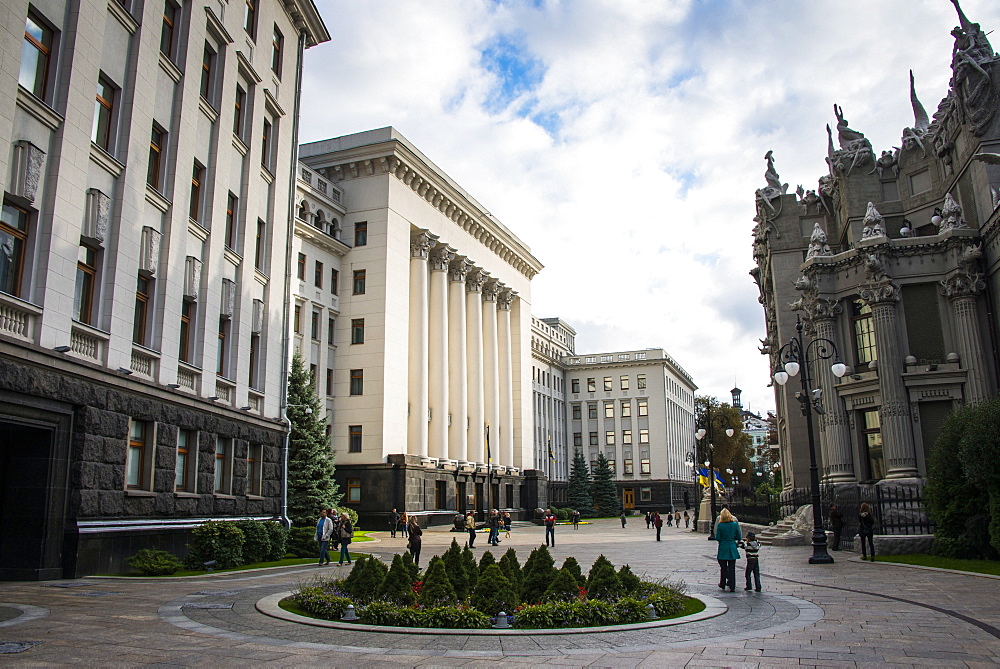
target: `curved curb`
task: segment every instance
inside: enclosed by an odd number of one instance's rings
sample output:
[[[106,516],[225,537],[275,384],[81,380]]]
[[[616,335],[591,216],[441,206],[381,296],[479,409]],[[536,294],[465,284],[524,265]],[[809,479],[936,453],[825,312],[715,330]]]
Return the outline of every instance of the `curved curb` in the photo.
[[[293,593],[287,591],[266,596],[256,602],[256,609],[264,615],[294,623],[327,628],[388,634],[456,635],[469,636],[522,636],[527,632],[533,636],[622,632],[672,626],[704,620],[719,616],[727,612],[729,607],[722,601],[711,596],[695,594],[687,595],[704,603],[707,607],[698,613],[676,618],[623,625],[577,628],[551,629],[461,629],[394,627],[324,620],[298,615],[280,608],[279,602]]]
[[[866,562],[869,564],[881,564],[881,565],[902,567],[953,574],[978,577],[996,580],[1000,580],[1000,575],[989,574],[944,568],[887,561],[879,561],[875,562],[865,561],[857,557],[852,557],[847,560],[851,562]]]
[[[256,574],[260,576],[281,575],[268,573],[278,570],[300,570],[317,569],[315,561],[298,565],[289,565],[230,571],[215,572],[198,575],[155,577],[108,575],[99,575],[84,577],[88,579],[121,580],[128,582],[148,582],[159,583],[182,582],[188,580],[222,578],[226,577],[243,578],[249,578]],[[364,555],[371,555],[379,558],[379,554],[364,553]],[[363,555],[359,551],[356,555]],[[352,552],[352,556],[356,554]]]
[[[50,614],[50,610],[42,607],[16,603],[0,602],[0,606],[16,609],[21,611],[21,615],[5,621],[0,622],[0,628],[11,627],[41,619],[46,617]]]

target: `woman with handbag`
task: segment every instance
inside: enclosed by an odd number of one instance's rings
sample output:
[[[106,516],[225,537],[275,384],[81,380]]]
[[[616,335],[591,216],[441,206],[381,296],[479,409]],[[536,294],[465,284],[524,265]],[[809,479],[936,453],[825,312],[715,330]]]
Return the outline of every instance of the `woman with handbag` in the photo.
[[[422,529],[420,528],[416,517],[409,518],[409,540],[407,547],[410,551],[414,565],[418,565],[420,555],[422,540]]]
[[[340,545],[340,560],[339,565],[342,566],[345,560],[349,566],[351,563],[349,548],[353,535],[354,529],[347,513],[342,513],[339,531]]]

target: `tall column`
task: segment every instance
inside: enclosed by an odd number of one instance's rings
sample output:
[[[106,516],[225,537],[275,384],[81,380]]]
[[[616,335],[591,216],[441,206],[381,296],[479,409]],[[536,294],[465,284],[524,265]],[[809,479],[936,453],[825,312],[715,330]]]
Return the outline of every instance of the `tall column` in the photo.
[[[963,272],[954,275],[942,282],[942,291],[951,301],[957,351],[960,356],[961,367],[966,371],[966,381],[964,389],[963,398],[967,404],[979,404],[992,397],[985,372],[988,368],[985,357],[977,313],[976,296],[986,287],[981,274],[974,272]]]
[[[451,419],[448,431],[448,458],[459,461],[468,461],[468,426],[469,404],[467,387],[468,377],[466,299],[466,279],[472,262],[465,258],[460,258],[451,263],[449,273],[449,317],[448,322],[449,338],[448,347],[449,391],[448,400]]]
[[[450,262],[454,257],[454,251],[445,244],[438,244],[430,253],[430,280],[429,303],[428,346],[429,425],[428,427],[429,455],[435,458],[448,458],[449,388],[449,348],[448,279],[447,274]]]
[[[486,463],[484,441],[485,413],[483,381],[484,374],[482,289],[488,277],[488,271],[476,268],[469,273],[466,283],[467,293],[466,297],[467,337],[468,374],[467,381],[468,403],[468,459],[477,463]]]
[[[903,361],[898,327],[897,304],[900,298],[900,288],[889,281],[860,289],[860,296],[871,308],[878,352],[878,375],[881,398],[879,413],[883,445],[887,466],[887,478],[909,478],[918,476],[914,450],[907,393],[902,379]]]
[[[828,361],[821,361],[816,368],[817,380],[823,391],[821,402],[826,413],[820,417],[822,426],[821,451],[825,474],[823,481],[830,483],[841,483],[856,482],[848,416],[843,401],[836,392],[836,378]],[[844,310],[837,300],[820,298],[812,305],[811,314],[817,337],[830,340],[841,350],[836,340],[836,319]]]
[[[497,297],[500,284],[495,280],[486,283],[482,290],[483,306],[482,313],[484,374],[483,379],[485,414],[485,423],[490,426],[490,451],[494,463],[499,463],[501,459],[500,445],[501,441],[500,435],[506,432],[509,426],[502,426],[500,422],[498,332],[497,323]]]
[[[514,466],[514,434],[513,379],[511,321],[511,307],[517,292],[505,287],[500,292],[497,299],[498,319],[499,392],[499,422],[502,427],[500,434],[500,463],[508,466]]]
[[[411,236],[410,286],[409,291],[408,383],[408,430],[407,453],[424,457],[428,457],[428,439],[427,424],[429,404],[428,393],[428,273],[427,262],[430,249],[434,246],[436,237],[424,230]]]

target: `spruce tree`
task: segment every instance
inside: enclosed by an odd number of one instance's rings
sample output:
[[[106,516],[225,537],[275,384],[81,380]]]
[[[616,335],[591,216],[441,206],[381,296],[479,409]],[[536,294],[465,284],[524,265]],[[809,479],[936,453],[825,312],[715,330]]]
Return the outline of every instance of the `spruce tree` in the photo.
[[[525,564],[522,572],[521,593],[521,598],[524,603],[531,604],[536,604],[542,601],[543,595],[556,574],[556,570],[554,566],[554,561],[546,546],[540,546],[533,550]]]
[[[495,557],[493,555],[490,551],[486,551],[483,555],[479,563],[479,573],[482,574],[487,567],[496,563]]]
[[[614,474],[607,459],[603,453],[598,453],[597,465],[591,474],[591,482],[590,493],[594,506],[598,511],[599,515],[604,517],[618,515],[620,505],[614,480]]]
[[[479,568],[474,556],[472,552],[466,544],[462,551],[462,561],[465,569],[470,591],[474,590],[478,582]]]
[[[612,563],[602,554],[597,559],[592,566],[588,579],[587,589],[589,598],[606,600],[618,598],[622,592],[622,585]]]
[[[512,613],[519,603],[514,588],[497,565],[493,564],[486,568],[480,576],[479,581],[472,595],[471,604],[477,610],[490,616],[494,616],[501,612]]]
[[[625,564],[619,569],[617,573],[622,589],[623,595],[631,595],[637,592],[643,583],[640,578],[632,572],[629,565]]]
[[[413,562],[412,555],[408,552],[404,552],[402,556],[401,560],[404,567],[407,571],[408,577],[411,584],[418,582],[420,579],[420,567]]]
[[[575,452],[568,483],[567,498],[570,507],[578,511],[584,516],[592,516],[593,504],[590,493],[590,476],[588,464],[582,451],[578,449]]]
[[[431,560],[426,573],[420,595],[420,603],[427,607],[445,606],[455,604],[457,600],[455,591],[448,576],[444,560],[435,555]]]
[[[573,573],[564,567],[558,571],[546,590],[543,595],[543,600],[546,602],[554,601],[565,602],[569,602],[578,600],[580,595],[579,585]]]
[[[287,389],[288,417],[291,422],[291,431],[289,443],[287,483],[288,487],[288,513],[294,526],[315,527],[321,509],[335,508],[342,497],[334,478],[334,459],[329,438],[326,434],[326,418],[315,391],[315,381],[304,367],[300,354],[296,351],[293,356]]]
[[[498,565],[506,577],[511,583],[512,587],[519,590],[522,578],[521,568],[517,559],[516,552],[513,548],[509,548],[500,559]]]
[[[470,592],[470,588],[461,550],[458,545],[457,540],[453,538],[452,544],[449,548],[442,556],[448,577],[451,582],[459,601],[464,601]]]
[[[401,556],[398,554],[393,557],[392,563],[377,593],[380,599],[402,605],[409,605],[413,603],[415,598],[412,588],[409,571],[405,565]]]
[[[571,571],[579,586],[586,587],[587,580],[585,576],[583,576],[581,567],[575,557],[569,555],[565,560],[562,568]]]

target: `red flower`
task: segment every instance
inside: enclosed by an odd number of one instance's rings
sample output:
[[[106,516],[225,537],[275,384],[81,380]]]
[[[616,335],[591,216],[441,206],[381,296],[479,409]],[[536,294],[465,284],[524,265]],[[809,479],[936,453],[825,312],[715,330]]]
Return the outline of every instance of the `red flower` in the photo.
[[[578,586],[578,599],[581,600],[585,600],[587,597],[587,592],[586,588],[582,586]]]

